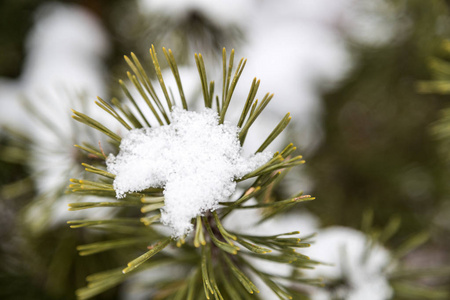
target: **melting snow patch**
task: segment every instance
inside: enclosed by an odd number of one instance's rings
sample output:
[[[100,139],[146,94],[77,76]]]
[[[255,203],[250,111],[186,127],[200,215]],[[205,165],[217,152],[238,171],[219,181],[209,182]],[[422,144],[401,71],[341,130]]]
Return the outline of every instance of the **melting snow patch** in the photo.
[[[124,197],[126,193],[141,191],[150,187],[164,187],[165,205],[162,209],[161,219],[164,224],[169,226],[173,229],[172,236],[178,238],[190,232],[192,228],[191,219],[207,211],[212,211],[216,209],[219,201],[227,201],[228,197],[235,191],[236,185],[235,179],[239,178],[261,166],[271,159],[272,154],[268,152],[259,153],[250,157],[243,157],[238,137],[239,127],[228,124],[219,124],[218,114],[210,108],[198,113],[175,108],[171,114],[172,124],[160,127],[137,129],[131,130],[121,141],[119,155],[110,155],[107,160],[108,171],[116,175],[114,186],[118,198]]]

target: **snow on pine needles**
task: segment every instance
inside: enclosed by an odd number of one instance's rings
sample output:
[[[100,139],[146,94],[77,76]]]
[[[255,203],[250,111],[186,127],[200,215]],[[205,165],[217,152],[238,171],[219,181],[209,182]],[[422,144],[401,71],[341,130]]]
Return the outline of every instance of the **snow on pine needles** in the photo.
[[[239,128],[228,123],[220,124],[218,115],[213,109],[206,109],[201,112],[187,111],[176,107],[171,114],[172,124],[152,128],[132,129],[121,141],[119,155],[110,155],[107,161],[108,171],[115,175],[114,188],[118,198],[123,198],[127,192],[138,192],[151,187],[164,188],[165,205],[161,209],[161,223],[172,227],[172,237],[179,238],[190,232],[193,228],[191,219],[207,211],[212,211],[216,209],[219,202],[225,201],[234,193],[236,186],[235,181],[269,161],[272,156],[270,152],[263,152],[244,158],[238,136]]]

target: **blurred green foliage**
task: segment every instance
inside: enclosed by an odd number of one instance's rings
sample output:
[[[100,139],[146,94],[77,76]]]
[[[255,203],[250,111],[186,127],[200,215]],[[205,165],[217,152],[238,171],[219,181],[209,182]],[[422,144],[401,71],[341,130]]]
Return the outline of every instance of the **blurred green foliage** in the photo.
[[[440,203],[449,200],[449,170],[443,166],[442,161],[437,154],[437,143],[429,134],[430,124],[438,118],[438,113],[445,104],[439,97],[418,94],[416,90],[417,81],[429,76],[427,61],[433,54],[439,43],[437,32],[441,22],[448,21],[447,6],[441,1],[403,1],[403,8],[399,17],[410,23],[406,35],[397,37],[387,46],[375,49],[365,48],[356,49],[358,54],[358,64],[352,75],[338,89],[324,97],[325,107],[323,117],[325,138],[320,148],[308,159],[310,172],[314,178],[315,188],[313,193],[320,200],[310,205],[311,209],[323,218],[324,225],[338,224],[357,227],[358,217],[366,207],[374,208],[377,224],[382,224],[394,213],[401,214],[404,225],[401,230],[411,233],[424,228],[429,230]]]

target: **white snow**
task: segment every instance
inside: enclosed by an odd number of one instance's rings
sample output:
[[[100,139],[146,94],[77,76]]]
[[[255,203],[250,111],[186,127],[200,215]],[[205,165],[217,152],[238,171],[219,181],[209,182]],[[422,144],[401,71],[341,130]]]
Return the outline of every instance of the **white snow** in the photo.
[[[320,121],[322,113],[322,94],[340,85],[341,81],[346,78],[357,63],[358,57],[353,55],[349,40],[354,44],[376,47],[394,41],[399,35],[399,26],[394,5],[385,0],[282,0],[278,1],[258,0],[237,1],[177,0],[173,1],[155,0],[138,0],[142,12],[147,13],[149,18],[153,15],[164,15],[169,18],[171,23],[182,23],[195,11],[206,17],[217,30],[226,32],[230,25],[236,26],[242,33],[242,38],[220,41],[228,50],[236,48],[236,58],[247,57],[248,61],[240,84],[245,90],[236,89],[234,100],[245,99],[253,76],[261,78],[261,91],[274,93],[278,105],[269,105],[266,110],[271,112],[270,117],[260,117],[260,125],[252,127],[253,134],[246,139],[246,144],[259,145],[261,136],[276,125],[279,119],[289,111],[293,118],[292,125],[296,126],[296,141],[299,146],[307,151],[313,151],[320,143],[323,137]],[[165,46],[173,42],[170,38],[165,37]],[[192,52],[202,50],[197,44],[194,49],[187,50]],[[273,145],[283,140],[282,136]],[[230,113],[236,106],[230,106]]]
[[[62,98],[68,99],[67,94],[76,97],[82,94],[94,100],[96,95],[104,96],[106,90],[104,80],[106,78],[105,69],[102,61],[109,51],[109,44],[106,32],[98,19],[87,10],[77,5],[67,5],[59,3],[51,3],[39,7],[35,16],[35,23],[26,39],[27,55],[19,80],[10,80],[0,77],[0,125],[5,125],[25,132],[29,132],[39,138],[43,131],[35,128],[35,124],[29,121],[30,115],[24,109],[20,98],[24,97],[40,105],[47,105],[55,110],[63,108],[69,111],[63,115],[54,113],[54,119],[70,117],[70,103]]]
[[[364,254],[367,249],[369,240],[363,233],[354,229],[343,227],[335,226],[323,230],[319,232],[310,248],[306,248],[305,252],[313,258],[322,262],[332,264],[332,266],[324,265],[319,265],[313,270],[307,271],[307,275],[315,278],[322,277],[329,280],[344,279],[347,281],[348,286],[339,288],[332,294],[328,291],[324,289],[317,289],[312,295],[311,299],[316,300],[334,299],[333,296],[337,296],[344,299],[353,300],[365,299],[370,300],[383,300],[390,299],[393,295],[393,291],[387,279],[386,275],[391,258],[389,251],[380,245],[374,245],[366,259],[364,259]]]
[[[102,218],[111,216],[113,210],[107,209],[90,210],[71,212],[67,211],[67,203],[78,201],[78,196],[63,194],[71,178],[79,178],[85,174],[84,169],[80,164],[80,151],[72,145],[84,142],[96,145],[101,141],[104,148],[108,147],[102,134],[72,119],[71,108],[87,114],[117,132],[117,122],[93,103],[96,95],[104,96],[106,92],[105,69],[102,61],[109,52],[109,44],[107,34],[97,17],[81,6],[58,3],[52,3],[40,6],[35,15],[35,22],[26,39],[27,53],[22,72],[19,78],[15,80],[0,78],[0,126],[7,126],[19,131],[29,139],[30,156],[26,163],[37,190],[37,195],[23,213],[24,221],[30,230],[37,232],[62,224],[72,218]],[[39,114],[32,113],[24,108],[32,103]],[[85,201],[96,201],[99,197],[86,197]]]
[[[236,187],[235,179],[239,178],[267,162],[273,155],[267,151],[248,157],[243,156],[238,137],[239,128],[229,124],[219,124],[217,112],[207,108],[203,112],[186,111],[176,107],[171,114],[172,124],[164,126],[131,130],[122,140],[119,155],[109,155],[107,162],[108,171],[116,175],[114,186],[118,198],[124,197],[126,193],[140,191],[150,187],[164,187],[165,206],[161,209],[162,213],[161,219],[164,224],[170,226],[173,231],[172,235],[178,238],[190,232],[192,228],[191,219],[207,211],[211,211],[217,208],[219,201],[227,201],[228,197],[232,195]]]

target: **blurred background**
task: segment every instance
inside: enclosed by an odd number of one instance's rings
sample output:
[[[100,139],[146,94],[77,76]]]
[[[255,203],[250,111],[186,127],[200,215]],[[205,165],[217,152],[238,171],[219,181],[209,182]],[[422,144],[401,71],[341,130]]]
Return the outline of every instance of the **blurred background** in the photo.
[[[194,84],[197,75],[193,54],[201,52],[212,75],[220,73],[222,48],[235,49],[237,58],[246,57],[248,62],[234,100],[239,111],[254,75],[261,79],[261,91],[276,94],[246,146],[251,149],[259,145],[287,111],[294,117],[287,133],[276,141],[278,148],[293,140],[308,162],[275,193],[282,197],[293,191],[303,190],[318,199],[298,209],[316,215],[322,227],[340,225],[359,229],[364,211],[374,210],[374,226],[384,227],[392,216],[400,216],[402,223],[399,232],[390,242],[393,248],[418,232],[426,232],[429,241],[405,257],[408,265],[420,267],[448,266],[450,261],[450,171],[447,150],[432,132],[444,109],[450,106],[449,96],[419,93],[418,82],[433,79],[429,61],[434,57],[450,58],[449,52],[442,45],[450,33],[449,0],[282,0],[212,1],[198,0],[91,0],[87,1],[3,0],[0,5],[0,258],[0,299],[75,299],[74,290],[84,285],[85,276],[112,266],[120,253],[80,258],[75,249],[78,244],[106,237],[100,231],[95,238],[83,231],[70,230],[65,222],[78,217],[65,212],[69,200],[64,193],[68,180],[81,172],[80,158],[72,145],[84,139],[98,141],[92,135],[72,124],[70,108],[91,110],[96,95],[106,99],[122,96],[117,80],[126,77],[127,66],[122,57],[133,51],[146,64],[151,63],[148,51],[152,44],[161,55],[161,47],[172,48],[194,102],[201,89]],[[101,295],[97,299],[119,299],[122,292],[119,287]],[[449,282],[448,278],[428,282],[431,286]]]

